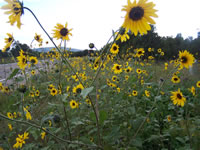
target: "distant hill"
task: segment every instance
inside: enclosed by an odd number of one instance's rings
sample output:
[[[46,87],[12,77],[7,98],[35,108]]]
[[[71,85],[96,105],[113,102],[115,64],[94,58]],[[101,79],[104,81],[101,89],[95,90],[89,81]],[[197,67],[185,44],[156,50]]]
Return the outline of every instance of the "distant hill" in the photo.
[[[41,48],[37,48],[31,49],[34,51],[43,52],[47,52],[53,49],[55,47],[45,47]],[[67,50],[70,50],[72,52],[78,52],[83,50],[72,48],[67,48]],[[62,49],[64,49],[63,46]]]

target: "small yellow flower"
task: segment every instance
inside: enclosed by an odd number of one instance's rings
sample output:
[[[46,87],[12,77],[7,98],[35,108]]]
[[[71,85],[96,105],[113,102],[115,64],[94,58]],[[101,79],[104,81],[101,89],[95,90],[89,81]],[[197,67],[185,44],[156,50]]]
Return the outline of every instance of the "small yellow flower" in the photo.
[[[171,115],[168,115],[167,118],[168,122],[171,122]]]
[[[12,129],[13,129],[11,124],[8,124],[9,130],[12,131]]]
[[[73,109],[78,108],[78,104],[75,100],[71,100],[70,103],[70,107]]]
[[[64,27],[62,24],[56,23],[58,24],[54,27],[57,28],[52,31],[54,31],[53,35],[54,33],[54,36],[52,36],[58,40],[59,39],[66,40],[70,40],[69,38],[69,34],[71,36],[73,35],[69,32],[73,30],[71,29],[69,29],[67,28],[68,24],[66,23]]]

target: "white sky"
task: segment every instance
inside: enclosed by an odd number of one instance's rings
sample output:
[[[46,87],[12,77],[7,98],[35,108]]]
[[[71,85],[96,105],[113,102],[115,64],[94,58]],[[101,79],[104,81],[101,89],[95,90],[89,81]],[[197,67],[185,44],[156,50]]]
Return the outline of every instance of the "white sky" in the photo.
[[[94,43],[99,49],[105,45],[107,41],[112,34],[112,29],[117,30],[122,24],[124,19],[125,13],[121,11],[123,5],[127,5],[127,0],[55,0],[23,0],[24,6],[25,6],[31,9],[36,15],[49,34],[52,36],[52,30],[57,23],[65,24],[65,22],[68,22],[68,27],[73,28],[72,32],[73,36],[71,37],[69,42],[67,43],[68,47],[76,48],[81,49],[87,49],[90,42]],[[200,0],[148,0],[153,1],[156,5],[155,9],[157,9],[159,18],[153,18],[156,22],[156,26],[158,34],[162,36],[175,36],[180,32],[185,39],[189,36],[197,37],[197,33],[200,29],[200,21],[199,17],[200,11],[199,7],[200,5]],[[0,50],[5,46],[4,42],[4,38],[7,37],[5,33],[12,33],[15,39],[20,41],[22,43],[30,44],[34,37],[35,33],[41,34],[44,41],[48,40],[47,36],[44,33],[29,12],[25,9],[25,14],[21,17],[21,21],[23,25],[20,30],[16,26],[12,26],[6,22],[8,21],[8,15],[4,15],[4,10],[0,9]],[[0,7],[6,4],[3,0],[0,0]]]

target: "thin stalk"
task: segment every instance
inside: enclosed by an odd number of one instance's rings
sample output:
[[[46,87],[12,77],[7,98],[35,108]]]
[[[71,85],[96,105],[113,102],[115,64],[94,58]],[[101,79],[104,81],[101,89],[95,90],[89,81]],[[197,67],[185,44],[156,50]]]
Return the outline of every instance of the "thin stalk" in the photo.
[[[57,136],[49,131],[45,129],[41,126],[39,126],[35,124],[30,123],[30,122],[18,120],[8,118],[8,117],[0,113],[0,117],[7,120],[12,121],[23,124],[28,125],[32,127],[34,127],[43,131],[47,133],[56,139],[60,140],[61,141],[66,143],[79,145],[82,146],[86,146],[92,148],[96,148],[103,149],[102,147],[98,146],[93,146],[89,145],[76,142],[68,141],[70,140],[65,140]]]

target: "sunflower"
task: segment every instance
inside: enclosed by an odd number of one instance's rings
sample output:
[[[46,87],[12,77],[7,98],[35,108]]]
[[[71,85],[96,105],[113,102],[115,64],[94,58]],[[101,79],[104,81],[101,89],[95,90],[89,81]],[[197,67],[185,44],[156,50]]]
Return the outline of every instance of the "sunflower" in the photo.
[[[185,98],[179,88],[178,91],[171,92],[172,96],[170,97],[173,102],[174,105],[181,106],[183,107],[185,102],[186,102],[186,98]]]
[[[132,69],[129,65],[125,70],[126,73],[128,73],[132,71]]]
[[[20,18],[21,16],[24,12],[23,7],[23,3],[22,3],[18,0],[5,0],[8,4],[1,7],[1,9],[3,9],[8,10],[4,13],[7,14],[11,15],[9,17],[9,19],[8,24],[9,22],[12,26],[15,22],[17,22],[17,26],[20,30],[21,24]]]
[[[112,68],[112,70],[113,70],[115,74],[120,74],[122,72],[122,68],[120,67],[123,65],[115,64],[114,65]]]
[[[42,40],[41,35],[38,35],[36,32],[34,38],[37,42],[42,43],[43,42],[43,38]]]
[[[188,89],[192,94],[194,97],[195,95],[195,87],[193,85],[192,87]]]
[[[81,92],[84,88],[82,84],[81,84],[77,85],[77,86],[73,88],[73,93],[78,94],[76,93],[81,93]]]
[[[36,65],[38,62],[37,57],[31,56],[29,59],[29,60],[31,63],[32,64]]]
[[[181,52],[180,50],[179,53],[180,64],[183,68],[184,67],[188,69],[190,66],[191,68],[193,64],[195,59],[193,55],[191,54],[186,50]]]
[[[197,87],[200,88],[200,82],[199,80],[196,84]]]
[[[52,36],[58,40],[59,39],[66,40],[70,40],[69,37],[70,34],[71,36],[73,35],[69,32],[73,30],[72,29],[68,29],[67,26],[69,24],[66,23],[64,27],[62,24],[56,23],[58,24],[54,27],[57,28],[52,31],[54,31],[53,35],[54,33],[54,36]]]
[[[73,109],[78,108],[78,104],[75,100],[71,100],[70,103],[70,107]]]
[[[127,41],[127,39],[130,39],[129,35],[127,34],[128,32],[128,30],[123,28],[118,32],[120,33],[116,32],[116,36],[118,34],[117,38],[115,39],[118,40],[120,39],[122,43],[123,42]]]
[[[117,76],[113,76],[112,79],[113,82],[119,81],[118,80]]]
[[[121,10],[124,11],[126,11],[126,14],[124,22],[122,26],[122,27],[127,29],[128,31],[129,29],[135,34],[133,35],[137,36],[138,32],[139,31],[141,35],[146,34],[148,30],[151,30],[151,26],[148,24],[155,24],[154,20],[150,17],[158,17],[155,13],[157,10],[154,9],[155,4],[152,2],[147,3],[147,0],[139,0],[138,4],[137,2],[136,4],[136,0],[135,0],[132,4],[130,0],[128,0],[128,5],[124,6],[125,7]]]
[[[14,39],[14,37],[9,33],[7,33],[8,37],[9,38],[5,38],[5,43],[9,45],[9,46],[13,43]]]
[[[135,90],[133,90],[132,93],[133,96],[137,96],[138,92]]]
[[[179,83],[180,82],[180,78],[178,76],[174,75],[173,74],[171,81],[174,83]]]
[[[119,50],[119,46],[115,43],[114,43],[111,48],[110,51],[112,54],[118,54]]]
[[[8,111],[7,115],[9,119],[13,119],[13,114],[9,112]]]
[[[140,58],[142,55],[143,57],[145,52],[143,48],[138,48],[140,49],[135,49],[137,50],[136,57]]]
[[[53,96],[57,95],[58,92],[57,89],[53,88],[51,90],[51,95]]]
[[[3,91],[4,89],[4,87],[2,83],[0,81],[0,91]]]
[[[21,55],[17,57],[18,61],[18,66],[21,68],[19,69],[25,70],[25,68],[27,65],[27,60],[26,56],[22,55]]]
[[[171,122],[171,115],[168,115],[167,117],[167,121],[170,122]]]
[[[141,74],[142,72],[142,70],[140,69],[136,69],[137,74]]]
[[[150,92],[147,90],[145,90],[145,93],[146,97],[150,97]]]
[[[31,73],[33,75],[35,75],[35,70],[32,70]]]
[[[10,43],[6,44],[4,48],[3,47],[2,52],[6,52],[10,50],[10,44],[8,44]]]

